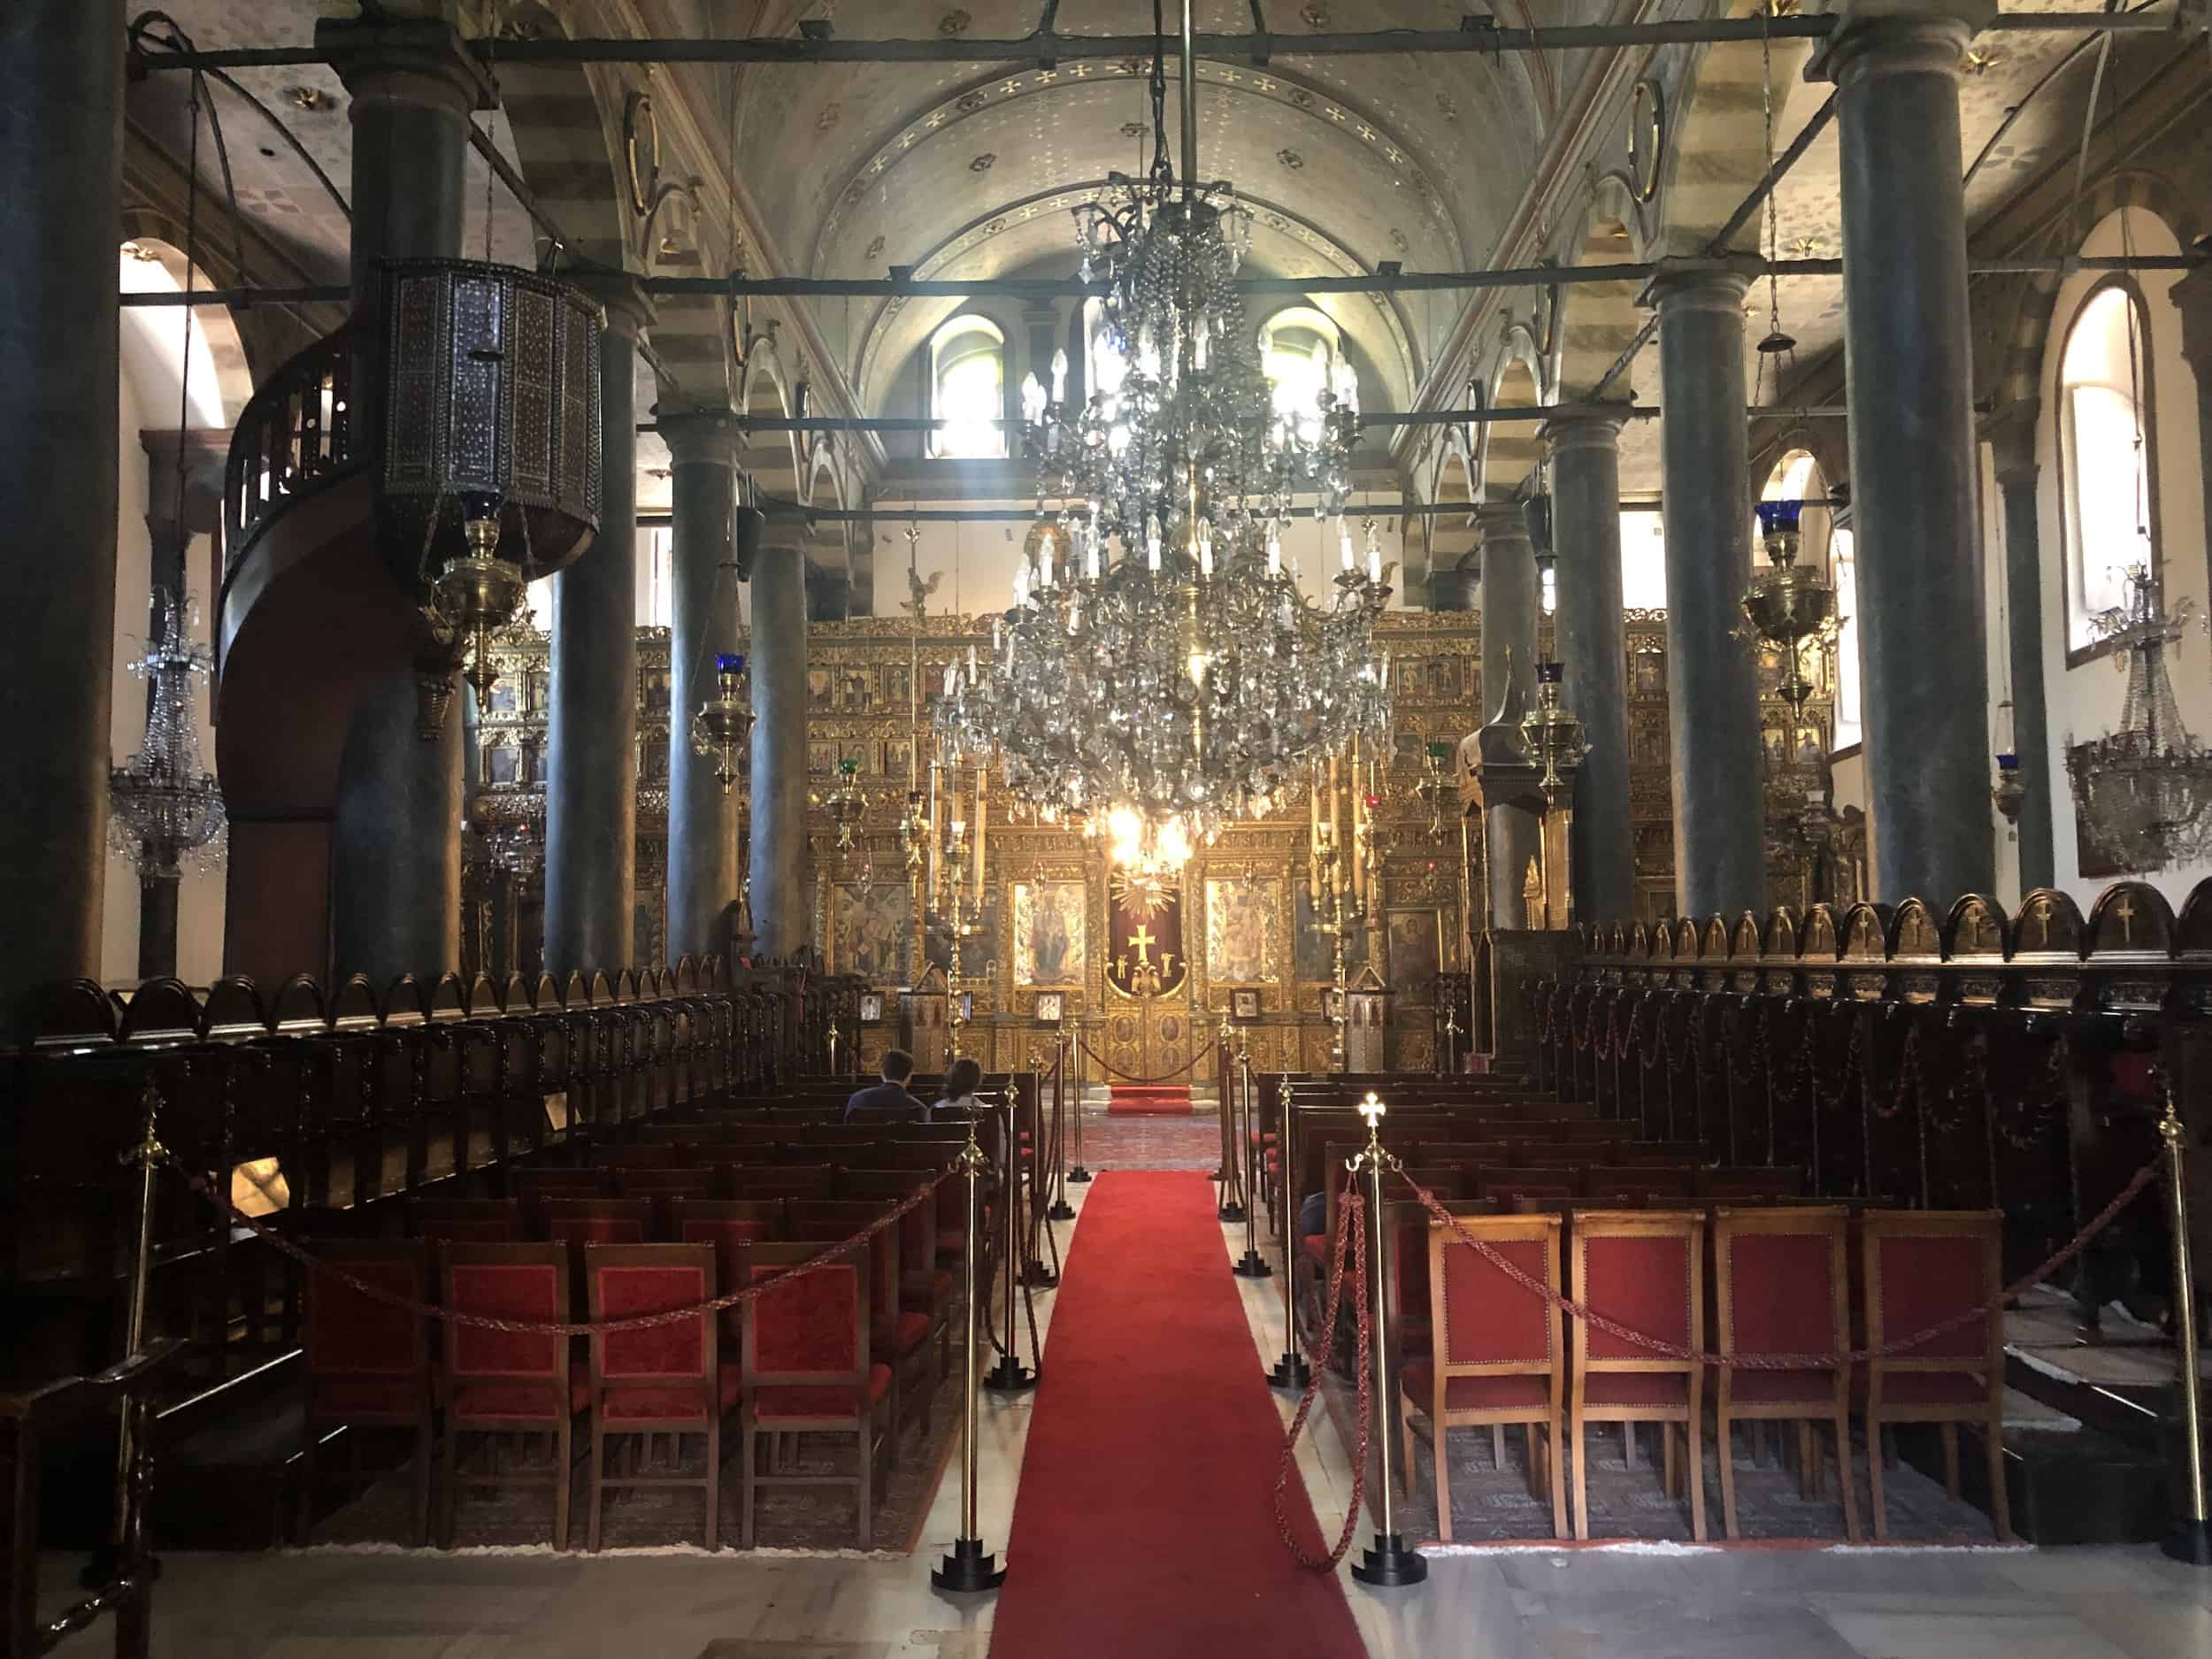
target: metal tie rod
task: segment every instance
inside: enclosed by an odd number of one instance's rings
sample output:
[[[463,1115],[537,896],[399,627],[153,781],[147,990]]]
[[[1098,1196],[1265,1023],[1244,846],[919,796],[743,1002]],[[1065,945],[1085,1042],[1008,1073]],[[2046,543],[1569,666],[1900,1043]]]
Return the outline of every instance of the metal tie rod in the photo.
[[[495,65],[503,63],[824,65],[841,63],[1033,64],[1044,70],[1098,60],[1148,60],[1155,43],[1150,35],[1068,35],[1041,31],[1025,37],[995,39],[841,39],[820,31],[795,37],[509,39],[468,41],[468,49]],[[1263,65],[1272,57],[1325,58],[1451,53],[1478,55],[1708,42],[1824,38],[1836,27],[1834,15],[1694,19],[1633,24],[1503,28],[1482,18],[1468,18],[1458,29],[1315,33],[1300,35],[1202,33],[1194,36],[1194,51],[1200,58]],[[2172,31],[2179,27],[2177,8],[2134,13],[2072,12],[2027,10],[1998,13],[1984,31],[2081,33]],[[335,53],[312,45],[142,54],[135,65],[150,71],[303,66],[334,62]]]
[[[1647,280],[1660,273],[1689,273],[1706,269],[1786,278],[1839,275],[1843,267],[1840,258],[1765,260],[1752,256],[1575,266],[1542,265],[1454,272],[1243,278],[1235,286],[1247,294],[1286,296],[1553,287]],[[1074,278],[926,280],[898,275],[882,279],[748,278],[734,274],[727,278],[646,277],[640,285],[656,297],[1006,297],[1041,299],[1103,296],[1108,285]],[[1969,265],[1972,275],[2191,270],[2208,261],[2201,254],[1974,257]],[[198,288],[190,293],[158,291],[122,295],[123,306],[223,305],[242,307],[260,303],[347,303],[351,291],[342,284],[307,287]]]

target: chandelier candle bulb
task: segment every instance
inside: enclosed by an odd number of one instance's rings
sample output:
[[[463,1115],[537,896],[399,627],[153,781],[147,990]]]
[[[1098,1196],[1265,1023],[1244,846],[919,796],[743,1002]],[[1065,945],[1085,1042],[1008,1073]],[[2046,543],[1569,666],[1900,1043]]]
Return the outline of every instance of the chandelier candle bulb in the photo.
[[[972,882],[979,902],[982,895],[984,879],[987,822],[987,765],[979,764],[976,776]]]

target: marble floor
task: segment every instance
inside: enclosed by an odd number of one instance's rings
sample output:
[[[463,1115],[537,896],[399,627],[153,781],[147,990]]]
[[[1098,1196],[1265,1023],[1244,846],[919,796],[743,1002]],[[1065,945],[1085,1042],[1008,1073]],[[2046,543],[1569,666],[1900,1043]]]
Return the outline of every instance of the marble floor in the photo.
[[[1433,1552],[1423,1588],[1370,1593],[1342,1576],[1369,1659],[2202,1659],[2212,1655],[2212,1573],[2181,1568],[2147,1548],[1916,1550],[1564,1548],[1544,1545]],[[928,1571],[959,1530],[956,1463],[910,1556],[326,1551],[165,1558],[154,1650],[162,1659],[982,1659],[990,1652],[991,1601],[934,1594]],[[1003,1549],[1033,1397],[985,1398],[979,1445],[980,1525],[987,1546]],[[1326,1533],[1348,1500],[1348,1465],[1325,1421],[1297,1460]],[[1256,1367],[1282,1347],[1279,1292],[1275,1281],[1239,1281],[1253,1331]],[[110,1650],[106,1627],[74,1637],[54,1651],[88,1659]],[[56,1558],[45,1605],[65,1601],[73,1562]],[[1244,1247],[1241,1227],[1223,1229],[1224,1270]],[[1053,1294],[1036,1299],[1048,1356]],[[1085,1587],[1065,1586],[1070,1619],[1080,1619]]]

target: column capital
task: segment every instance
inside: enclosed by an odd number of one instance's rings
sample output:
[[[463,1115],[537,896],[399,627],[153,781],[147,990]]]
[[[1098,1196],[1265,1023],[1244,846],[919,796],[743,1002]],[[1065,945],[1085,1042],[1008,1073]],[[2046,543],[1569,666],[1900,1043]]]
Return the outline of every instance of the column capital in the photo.
[[[1525,542],[1531,541],[1526,504],[1516,498],[1482,502],[1471,510],[1485,548],[1495,541],[1517,540]]]
[[[1692,311],[1740,311],[1755,273],[1755,257],[1678,257],[1660,260],[1637,301],[1640,306],[1657,309],[1662,312]]]
[[[1617,451],[1619,434],[1629,417],[1629,405],[1623,403],[1617,413],[1586,413],[1547,421],[1539,428],[1539,436],[1548,444],[1553,456],[1594,449]]]
[[[2200,265],[2179,279],[2170,288],[2171,300],[2180,317],[2183,355],[2197,372],[2200,381],[2212,373],[2212,265]]]
[[[1960,73],[1968,41],[1998,12],[1997,0],[1846,0],[1834,31],[1808,62],[1803,75],[1808,81],[1832,81],[1839,86],[1889,74],[1936,73]]]
[[[2039,471],[2036,449],[2036,436],[2040,410],[2039,399],[2032,397],[2008,402],[1983,419],[1980,436],[1993,447],[1996,479],[2001,488],[2034,488]]]
[[[657,319],[657,312],[640,275],[598,266],[563,273],[560,279],[592,297],[603,308],[606,328],[635,344]]]
[[[497,86],[451,25],[434,19],[383,22],[325,18],[317,21],[315,39],[318,50],[330,55],[330,62],[352,98],[380,97],[442,108],[461,116],[497,108]]]
[[[668,448],[673,466],[708,465],[735,470],[738,464],[740,436],[735,416],[727,408],[663,412],[657,416],[656,425]]]

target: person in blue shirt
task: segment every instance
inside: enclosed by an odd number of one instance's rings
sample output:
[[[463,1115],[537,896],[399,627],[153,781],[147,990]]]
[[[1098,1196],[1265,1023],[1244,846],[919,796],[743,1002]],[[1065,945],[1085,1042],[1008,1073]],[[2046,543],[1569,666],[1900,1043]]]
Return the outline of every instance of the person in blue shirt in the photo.
[[[912,1058],[907,1052],[894,1048],[884,1054],[879,1065],[879,1081],[855,1092],[849,1099],[842,1116],[845,1122],[927,1122],[930,1116],[928,1107],[903,1087],[914,1070]]]

